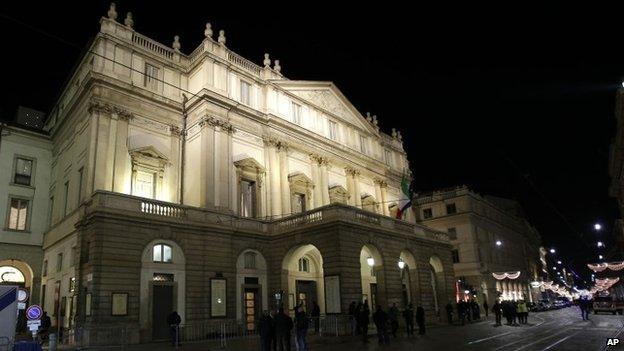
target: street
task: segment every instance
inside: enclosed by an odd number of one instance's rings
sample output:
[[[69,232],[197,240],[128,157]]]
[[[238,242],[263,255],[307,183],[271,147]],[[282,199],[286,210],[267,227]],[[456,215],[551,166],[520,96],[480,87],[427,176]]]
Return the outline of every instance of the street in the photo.
[[[503,350],[523,351],[540,350],[594,350],[619,349],[623,347],[606,347],[607,338],[616,337],[621,334],[624,318],[618,315],[592,314],[589,321],[582,321],[577,306],[563,309],[536,313],[531,313],[529,317],[529,324],[522,326],[509,326],[493,327],[493,316],[489,315],[489,320],[461,326],[430,328],[425,337],[414,339],[408,339],[402,338],[387,346],[379,347],[373,338],[367,347],[363,348],[361,343],[349,342],[348,345],[362,350],[376,350],[380,349],[407,350],[421,349],[432,350],[490,350],[494,351]],[[344,349],[347,345],[331,345],[327,344],[315,348],[315,350],[333,350]]]

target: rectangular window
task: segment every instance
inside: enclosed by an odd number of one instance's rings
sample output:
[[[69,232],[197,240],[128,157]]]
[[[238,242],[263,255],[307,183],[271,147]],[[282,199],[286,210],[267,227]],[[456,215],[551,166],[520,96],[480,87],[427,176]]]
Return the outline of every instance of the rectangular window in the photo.
[[[247,269],[255,269],[256,267],[256,261],[255,263],[256,254],[252,252],[246,252],[244,258],[244,267]]]
[[[241,80],[240,83],[240,102],[244,104],[249,105],[251,104],[250,100],[250,96],[251,86],[248,82]]]
[[[33,161],[28,159],[20,158],[16,158],[15,171],[13,182],[16,184],[25,185],[31,185],[31,181],[32,169]]]
[[[301,125],[301,105],[298,104],[294,102],[292,102],[291,104],[292,122],[296,124]]]
[[[77,188],[78,196],[78,203],[80,204],[82,201],[82,191],[83,183],[84,167],[81,167],[78,171],[78,190]]]
[[[136,173],[135,192],[134,190],[133,195],[148,198],[154,198],[155,188],[154,190],[155,182],[155,173],[138,170]]]
[[[390,151],[386,149],[384,153],[385,164],[388,166],[392,166],[392,155],[391,151]]]
[[[447,233],[448,231],[449,239],[451,240],[455,240],[457,239],[457,235],[456,228],[454,227],[450,227],[452,228],[448,228]]]
[[[9,217],[7,225],[8,229],[19,230],[23,231],[27,230],[27,221],[29,201],[24,199],[16,198],[11,198],[10,203]]]
[[[241,183],[240,206],[241,210],[241,217],[255,217],[256,213],[255,208],[255,182],[248,181],[242,180]]]
[[[306,199],[304,194],[295,193],[293,197],[292,208],[292,212],[295,213],[301,213],[306,211],[306,205],[305,203]]]
[[[328,119],[329,132],[329,136],[331,140],[338,140],[338,125],[336,122],[329,120]]]
[[[457,212],[456,206],[455,203],[449,203],[451,204],[446,204],[446,210],[447,214],[453,214]]]
[[[43,265],[42,272],[42,276],[47,276],[48,266],[48,261],[46,260],[44,260]]]
[[[423,219],[428,219],[433,217],[432,210],[431,208],[427,208],[422,210]]]
[[[459,254],[457,249],[453,249],[455,250],[452,250],[452,257],[453,263],[457,263],[461,262],[459,260]]]
[[[69,181],[66,181],[64,185],[64,201],[63,214],[64,216],[67,215],[68,211],[69,203]]]
[[[368,142],[367,137],[361,135],[359,136],[360,146],[360,151],[365,154],[369,153],[368,152],[367,146]]]
[[[54,196],[51,196],[50,199],[50,205],[48,216],[49,216],[48,221],[48,225],[51,226],[52,224],[53,215],[54,205]]]
[[[155,90],[158,88],[158,73],[159,69],[156,67],[152,65],[146,63],[145,65],[144,86],[150,89]]]
[[[68,289],[70,293],[71,293],[75,292],[76,286],[76,279],[75,277],[71,277],[69,280],[69,289]]]
[[[57,258],[57,265],[56,269],[58,273],[59,272],[62,270],[63,264],[63,253],[58,253]]]

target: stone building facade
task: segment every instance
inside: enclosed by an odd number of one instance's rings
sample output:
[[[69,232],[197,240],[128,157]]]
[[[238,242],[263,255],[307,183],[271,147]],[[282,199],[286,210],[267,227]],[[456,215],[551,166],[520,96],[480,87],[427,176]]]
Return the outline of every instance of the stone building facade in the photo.
[[[525,220],[518,202],[491,196],[482,196],[462,186],[452,189],[417,195],[415,209],[417,222],[440,231],[447,231],[453,247],[452,253],[456,278],[456,293],[457,299],[477,297],[481,302],[487,300],[491,307],[496,298],[509,299],[524,299],[528,301],[539,300],[541,294],[538,288],[532,288],[530,282],[541,281],[543,276],[542,268],[545,263],[540,258],[540,249],[541,239],[539,233]],[[518,278],[503,278],[502,273],[521,272]],[[504,279],[495,279],[494,274]]]
[[[44,237],[44,260],[54,263],[55,275],[45,278],[46,309],[61,305],[63,327],[126,325],[133,342],[166,338],[166,315],[175,308],[185,324],[234,320],[251,329],[261,311],[280,305],[290,308],[299,303],[307,308],[317,301],[323,314],[345,314],[351,301],[366,301],[371,305],[421,303],[432,320],[437,320],[441,305],[452,298],[454,279],[450,243],[446,234],[414,223],[413,212],[400,219],[393,218],[403,197],[399,183],[409,167],[400,132],[381,133],[376,116],[361,115],[332,82],[288,80],[281,72],[280,64],[266,53],[261,67],[229,50],[223,30],[214,41],[211,25],[206,24],[205,39],[189,56],[181,52],[181,40],[176,35],[170,48],[135,32],[131,15],[119,24],[114,4],[72,75],[46,125],[54,144],[50,198],[54,200],[51,228]]]
[[[46,268],[42,261],[43,254],[42,245],[44,234],[48,227],[49,191],[51,159],[51,143],[47,135],[40,130],[12,124],[0,123],[0,130],[0,200],[0,218],[2,225],[0,229],[0,284],[18,285],[27,289],[30,294],[28,304],[39,303],[41,286],[41,277]]]

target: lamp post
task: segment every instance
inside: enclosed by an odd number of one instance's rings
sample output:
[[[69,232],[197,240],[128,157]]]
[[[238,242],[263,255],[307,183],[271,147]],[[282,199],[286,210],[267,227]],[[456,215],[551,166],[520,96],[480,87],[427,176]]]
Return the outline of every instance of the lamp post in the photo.
[[[373,257],[368,257],[366,260],[366,261],[368,265],[368,266],[373,267],[375,263],[375,261]]]
[[[403,259],[401,258],[399,258],[398,265],[399,269],[403,270],[404,269],[406,264],[405,263]]]

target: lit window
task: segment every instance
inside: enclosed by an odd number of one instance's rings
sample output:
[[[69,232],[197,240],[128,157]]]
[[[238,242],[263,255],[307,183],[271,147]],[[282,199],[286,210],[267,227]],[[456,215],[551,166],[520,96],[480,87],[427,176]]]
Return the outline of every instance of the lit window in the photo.
[[[369,153],[368,152],[367,146],[368,142],[367,138],[365,136],[361,135],[360,136],[359,138],[360,142],[360,151],[365,154]]]
[[[7,225],[8,229],[19,230],[23,231],[27,229],[27,223],[28,209],[29,201],[27,200],[16,198],[11,198],[10,203],[10,209],[8,223]]]
[[[328,121],[329,131],[329,135],[330,139],[334,140],[338,140],[338,126],[336,122],[329,120]]]
[[[242,180],[241,183],[240,206],[241,210],[241,217],[255,217],[255,182],[248,181]]]
[[[298,262],[298,268],[300,272],[309,272],[309,261],[308,259],[304,257],[305,258],[300,258]]]
[[[240,83],[240,102],[244,104],[249,105],[251,104],[250,99],[250,94],[251,86],[248,82],[241,80]]]
[[[68,289],[70,293],[71,293],[75,292],[76,286],[76,279],[75,277],[71,277],[69,280],[69,289]]]
[[[136,175],[135,190],[134,188],[133,195],[148,198],[154,198],[155,188],[155,183],[154,179],[156,174],[152,172],[141,171],[143,170],[137,170]]]
[[[159,69],[156,67],[152,65],[146,63],[145,65],[144,86],[148,88],[153,90],[157,89],[158,85],[158,73]]]
[[[432,210],[433,209],[429,208],[427,209],[423,209],[422,214],[424,219],[428,219],[433,217]]]
[[[0,285],[4,283],[25,283],[25,278],[22,272],[16,268],[11,266],[0,266]]]
[[[451,203],[446,205],[446,210],[447,214],[453,214],[457,212],[456,206],[455,203]]]
[[[292,102],[291,106],[293,123],[300,125],[301,125],[301,105],[298,104],[294,102]]]
[[[256,254],[253,252],[246,252],[244,255],[244,265],[245,269],[255,269],[256,267]]]
[[[31,185],[31,178],[33,161],[28,159],[21,158],[17,158],[16,161],[14,180],[13,180],[15,184],[26,185]]]
[[[158,244],[153,246],[153,261],[156,262],[168,263],[172,262],[172,251],[171,246],[163,244]]]

